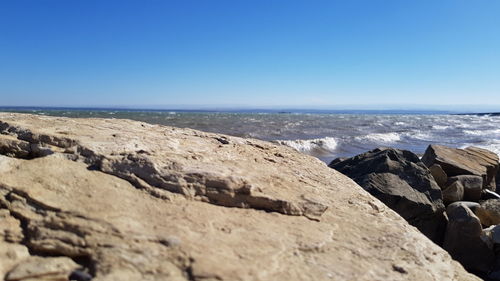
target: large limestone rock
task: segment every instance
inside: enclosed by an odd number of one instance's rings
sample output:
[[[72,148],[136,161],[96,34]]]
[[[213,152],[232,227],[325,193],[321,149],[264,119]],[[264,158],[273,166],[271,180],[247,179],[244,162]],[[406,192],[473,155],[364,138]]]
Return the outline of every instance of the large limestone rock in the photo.
[[[492,190],[496,189],[495,177],[499,169],[499,160],[498,155],[493,152],[483,149],[475,147],[469,147],[465,149],[459,149],[438,145],[430,145],[421,159],[429,168],[436,164],[440,165],[447,175],[451,177],[461,175],[472,175],[481,176],[483,179],[483,187]]]
[[[371,194],[375,196],[421,231],[427,236],[437,243],[441,243],[446,225],[441,190],[426,167],[415,154],[408,151],[395,149],[384,148],[370,151],[340,162],[328,165],[351,178]]]
[[[0,139],[7,138],[28,142],[37,151],[22,159],[0,156],[0,209],[5,219],[0,220],[0,256],[6,244],[17,246],[20,250],[0,262],[4,279],[30,264],[33,258],[48,259],[55,257],[69,258],[79,265],[79,273],[92,275],[94,281],[117,280],[402,280],[479,280],[469,274],[444,251],[348,178],[330,169],[320,161],[286,147],[259,141],[148,124],[126,120],[72,119],[0,113]]]
[[[468,207],[460,201],[449,205],[446,210],[449,220],[447,227],[443,248],[447,250],[455,259],[459,261],[469,270],[485,274],[489,272],[492,268],[495,260],[495,256],[492,247],[482,238],[483,232],[480,221]]]

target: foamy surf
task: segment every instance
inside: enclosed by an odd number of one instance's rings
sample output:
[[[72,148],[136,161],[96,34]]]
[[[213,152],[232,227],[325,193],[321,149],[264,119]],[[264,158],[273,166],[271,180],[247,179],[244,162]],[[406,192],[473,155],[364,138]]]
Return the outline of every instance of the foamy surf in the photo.
[[[362,142],[365,141],[383,143],[392,143],[401,140],[401,138],[399,134],[394,132],[389,132],[391,133],[374,133],[363,136],[361,136],[355,137],[355,139]]]
[[[236,136],[255,138],[287,145],[301,152],[317,157],[327,163],[337,157],[350,157],[381,146],[410,150],[422,156],[429,144],[440,144],[452,147],[469,146],[479,146],[500,153],[500,115],[490,116],[461,115],[411,114],[322,114],[255,112],[194,112],[178,110],[155,111],[105,110],[67,110],[25,109],[17,112],[72,117],[132,119],[144,122],[205,131]]]
[[[482,148],[493,152],[500,156],[500,140],[492,140],[482,144],[465,144],[459,147],[460,148],[464,149],[465,148],[471,146]]]
[[[292,140],[277,140],[273,142],[291,147],[300,152],[312,155],[318,155],[316,156],[327,155],[332,155],[338,144],[336,140],[332,137],[327,137],[323,138],[302,140],[304,139]]]

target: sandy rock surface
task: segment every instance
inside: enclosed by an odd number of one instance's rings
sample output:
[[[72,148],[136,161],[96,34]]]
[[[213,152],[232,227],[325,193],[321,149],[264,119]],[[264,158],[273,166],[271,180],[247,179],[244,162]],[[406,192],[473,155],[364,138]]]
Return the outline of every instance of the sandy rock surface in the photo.
[[[57,257],[66,260],[62,270],[73,270],[71,260],[75,262],[81,271],[90,273],[94,280],[445,280],[477,280],[447,254],[399,216],[352,181],[314,158],[297,152],[290,148],[259,141],[124,120],[100,119],[73,119],[4,113],[0,113],[0,152],[5,155],[0,157],[0,277],[6,280],[20,268],[26,268],[35,259],[47,260],[44,264]]]

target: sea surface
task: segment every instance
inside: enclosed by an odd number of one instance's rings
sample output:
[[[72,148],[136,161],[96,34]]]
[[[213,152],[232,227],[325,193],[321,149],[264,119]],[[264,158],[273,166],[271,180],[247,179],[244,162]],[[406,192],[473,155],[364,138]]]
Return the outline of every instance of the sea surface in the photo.
[[[500,154],[500,116],[493,114],[446,114],[440,112],[366,111],[249,111],[197,111],[100,109],[3,108],[0,111],[20,112],[56,116],[79,117],[122,118],[178,127],[184,127],[248,138],[253,138],[270,141],[290,146],[301,152],[315,156],[326,162],[338,157],[349,157],[381,146],[406,149],[421,155],[429,144],[440,144],[459,148],[474,146],[485,148]]]

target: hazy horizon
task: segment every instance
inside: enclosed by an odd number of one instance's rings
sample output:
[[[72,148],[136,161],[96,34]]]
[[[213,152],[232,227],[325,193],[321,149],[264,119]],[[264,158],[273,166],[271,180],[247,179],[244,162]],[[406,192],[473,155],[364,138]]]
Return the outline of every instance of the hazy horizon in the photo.
[[[396,111],[403,112],[431,112],[454,113],[487,113],[500,112],[500,106],[479,105],[477,106],[461,105],[371,105],[367,106],[357,105],[315,106],[263,106],[241,105],[141,105],[137,106],[131,105],[68,105],[55,106],[49,105],[44,106],[32,105],[4,105],[0,104],[0,110],[5,109],[24,109],[29,110],[34,109],[61,110],[77,110],[81,109],[96,110],[141,110],[166,111],[170,110],[189,111],[260,111],[270,111],[274,112],[283,111],[307,111],[314,112],[343,111],[390,112]]]

